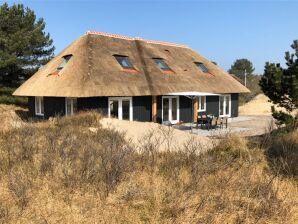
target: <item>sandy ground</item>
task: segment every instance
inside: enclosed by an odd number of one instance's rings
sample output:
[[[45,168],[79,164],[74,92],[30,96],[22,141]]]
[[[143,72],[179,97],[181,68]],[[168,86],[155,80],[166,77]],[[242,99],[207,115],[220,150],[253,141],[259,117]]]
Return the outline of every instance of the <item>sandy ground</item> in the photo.
[[[148,141],[150,135],[153,142],[160,141],[159,149],[162,150],[170,148],[173,149],[182,147],[189,142],[193,144],[197,144],[201,146],[202,150],[206,150],[216,144],[216,140],[212,140],[208,137],[192,134],[188,131],[183,131],[175,129],[171,127],[150,122],[143,122],[129,121],[107,118],[103,118],[101,122],[104,128],[115,128],[115,129],[125,133],[128,139],[129,139],[135,144],[139,146],[140,142]]]

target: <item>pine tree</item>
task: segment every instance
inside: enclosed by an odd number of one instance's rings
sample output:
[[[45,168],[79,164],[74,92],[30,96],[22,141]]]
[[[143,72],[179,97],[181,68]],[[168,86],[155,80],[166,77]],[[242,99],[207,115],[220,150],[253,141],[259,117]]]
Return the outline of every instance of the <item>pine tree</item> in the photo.
[[[32,74],[38,70],[38,68],[48,62],[53,56],[54,49],[52,40],[49,34],[44,32],[45,24],[43,18],[37,19],[34,12],[28,8],[24,8],[23,4],[12,5],[11,7],[5,2],[0,8],[0,80],[2,84],[10,85],[18,83],[20,80],[29,78]]]
[[[286,109],[288,113],[280,112],[276,111],[273,106],[273,116],[281,123],[290,123],[295,120],[295,118],[289,113],[298,108],[298,40],[295,40],[291,46],[295,53],[286,52],[285,57],[287,68],[283,68],[278,64],[266,62],[264,74],[260,81],[260,85],[265,95],[269,97],[270,101],[277,105]],[[297,116],[296,120],[297,122]]]
[[[252,62],[247,59],[237,59],[233,64],[229,70],[227,71],[231,74],[235,75],[239,78],[244,81],[245,74],[245,72],[247,76],[252,75],[255,69],[254,68]]]

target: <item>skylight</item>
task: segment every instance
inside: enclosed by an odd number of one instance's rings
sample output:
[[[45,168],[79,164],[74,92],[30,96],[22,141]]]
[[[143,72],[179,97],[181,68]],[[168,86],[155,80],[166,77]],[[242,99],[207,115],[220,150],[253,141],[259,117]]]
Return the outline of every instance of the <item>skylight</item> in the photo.
[[[155,63],[158,65],[161,70],[166,71],[171,71],[171,70],[168,65],[167,65],[163,59],[155,58],[154,59]]]
[[[114,55],[115,58],[121,66],[125,69],[134,69],[134,68],[130,62],[127,56]]]
[[[203,63],[199,62],[195,62],[196,65],[202,72],[207,73],[209,72],[207,68]]]
[[[72,56],[73,55],[65,55],[64,57],[63,55],[63,60],[61,64],[57,67],[57,70],[62,70],[67,63],[69,61]]]

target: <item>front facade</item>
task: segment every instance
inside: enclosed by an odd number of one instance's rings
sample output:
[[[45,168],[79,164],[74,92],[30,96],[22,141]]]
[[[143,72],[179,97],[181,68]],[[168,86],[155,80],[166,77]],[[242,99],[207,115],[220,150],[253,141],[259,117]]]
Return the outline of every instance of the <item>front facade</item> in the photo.
[[[30,116],[46,118],[62,115],[70,116],[78,111],[95,110],[109,117],[113,117],[123,120],[138,121],[169,122],[173,123],[182,122],[190,122],[196,119],[198,114],[211,114],[215,116],[238,117],[238,93],[249,91],[228,74],[186,46],[154,41],[149,41],[102,33],[89,32],[69,46],[22,85],[13,95],[28,96]]]

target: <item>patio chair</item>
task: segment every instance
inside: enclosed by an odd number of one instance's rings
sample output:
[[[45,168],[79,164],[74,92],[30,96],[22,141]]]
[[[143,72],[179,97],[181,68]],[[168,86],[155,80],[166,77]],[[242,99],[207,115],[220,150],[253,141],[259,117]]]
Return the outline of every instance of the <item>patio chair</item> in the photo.
[[[200,126],[202,129],[203,125],[207,125],[208,121],[208,118],[206,114],[201,114],[203,115],[198,115],[197,124],[197,128],[200,123]]]
[[[210,119],[207,126],[208,126],[208,131],[209,131],[211,127],[211,130],[214,126],[216,129],[217,123],[218,118],[217,117],[213,117],[215,118]]]
[[[222,120],[222,127],[224,124],[226,129],[228,126],[228,117],[223,117]]]
[[[218,127],[223,128],[223,119],[220,117],[218,117],[217,122],[217,126],[220,126]]]

